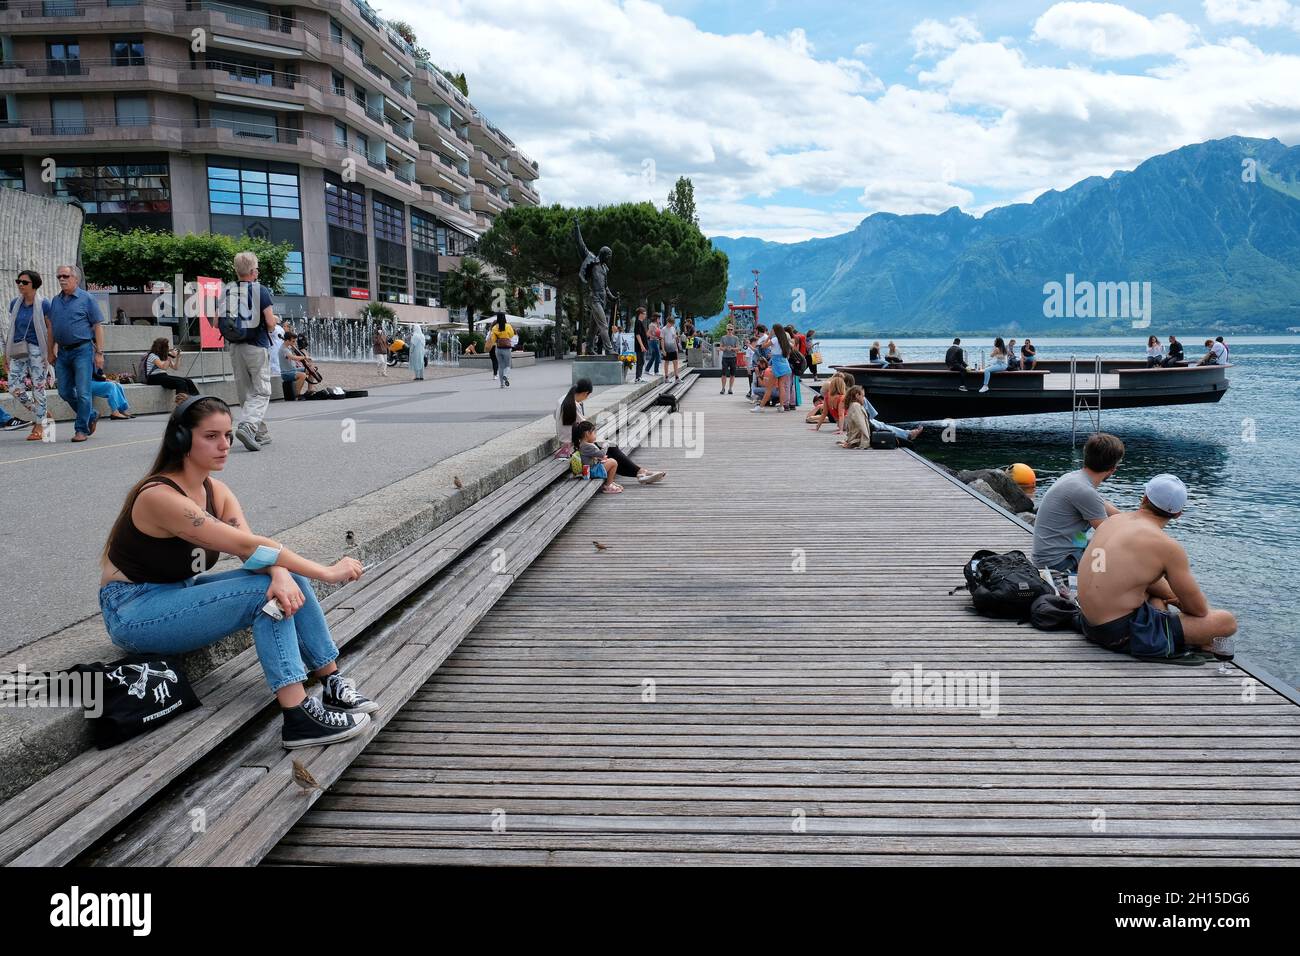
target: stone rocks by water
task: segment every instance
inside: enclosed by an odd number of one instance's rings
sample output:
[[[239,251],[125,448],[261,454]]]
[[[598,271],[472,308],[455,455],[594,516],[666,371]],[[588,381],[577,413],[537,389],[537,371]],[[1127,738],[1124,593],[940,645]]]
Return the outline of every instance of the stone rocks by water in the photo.
[[[1033,511],[1035,506],[1033,501],[1006,472],[1000,469],[981,469],[957,472],[956,478],[990,498],[1014,514],[1021,514]],[[977,486],[981,484],[989,490],[990,494]]]

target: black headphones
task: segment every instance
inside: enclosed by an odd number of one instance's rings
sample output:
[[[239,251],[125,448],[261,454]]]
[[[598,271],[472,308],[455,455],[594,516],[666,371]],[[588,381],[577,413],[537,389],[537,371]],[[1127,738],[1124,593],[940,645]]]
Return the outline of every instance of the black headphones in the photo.
[[[196,403],[212,396],[196,395],[188,398],[174,410],[164,435],[164,446],[170,451],[181,454],[188,453],[192,445],[192,438],[191,429],[183,423],[185,414]]]

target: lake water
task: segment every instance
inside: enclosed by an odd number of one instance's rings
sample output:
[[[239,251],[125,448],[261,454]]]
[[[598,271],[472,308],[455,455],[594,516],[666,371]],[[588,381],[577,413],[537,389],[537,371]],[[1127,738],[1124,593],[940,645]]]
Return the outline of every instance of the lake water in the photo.
[[[1229,390],[1220,403],[1102,411],[1101,428],[1123,439],[1127,453],[1118,471],[1100,490],[1115,506],[1129,510],[1140,502],[1144,482],[1158,472],[1175,472],[1191,492],[1187,511],[1167,529],[1187,548],[1195,575],[1211,603],[1232,610],[1239,619],[1238,650],[1292,686],[1300,686],[1300,598],[1291,576],[1300,556],[1300,454],[1296,447],[1300,422],[1300,336],[1228,338],[1233,367],[1228,370]],[[916,450],[935,461],[960,469],[1025,462],[1037,472],[1040,496],[1058,475],[1081,466],[1079,449],[1072,449],[1069,413],[958,421],[953,443],[942,443],[938,426],[930,428]],[[1145,358],[1145,333],[1131,338],[1035,339],[1039,358]],[[823,362],[828,365],[867,361],[870,341],[822,339]],[[906,360],[941,360],[949,339],[893,339]],[[1179,335],[1190,358],[1202,355],[1205,333]],[[977,361],[980,349],[991,352],[991,340],[962,337],[969,361]]]

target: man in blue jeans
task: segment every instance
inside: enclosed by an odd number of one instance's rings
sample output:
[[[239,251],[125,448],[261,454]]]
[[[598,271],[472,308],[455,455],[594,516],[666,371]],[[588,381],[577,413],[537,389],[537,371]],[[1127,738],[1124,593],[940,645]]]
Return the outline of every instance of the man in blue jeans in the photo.
[[[93,407],[92,384],[93,370],[103,368],[103,317],[93,297],[79,287],[81,272],[76,266],[62,265],[55,272],[61,292],[51,300],[49,315],[56,343],[56,365],[59,396],[74,410],[76,417],[72,442],[84,442],[95,430],[98,416]]]

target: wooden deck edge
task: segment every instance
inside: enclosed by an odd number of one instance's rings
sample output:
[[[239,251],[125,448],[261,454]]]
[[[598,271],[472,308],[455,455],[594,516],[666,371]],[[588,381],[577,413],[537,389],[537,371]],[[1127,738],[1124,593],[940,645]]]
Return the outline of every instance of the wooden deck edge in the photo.
[[[1248,655],[1235,655],[1231,663],[1293,704],[1300,706],[1300,689],[1289,686],[1284,680],[1278,678]],[[903,451],[951,483],[1032,535],[1034,528],[1018,516],[987,498],[914,450],[904,447]]]

